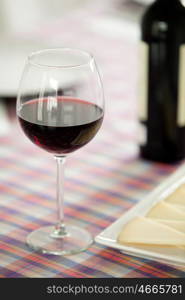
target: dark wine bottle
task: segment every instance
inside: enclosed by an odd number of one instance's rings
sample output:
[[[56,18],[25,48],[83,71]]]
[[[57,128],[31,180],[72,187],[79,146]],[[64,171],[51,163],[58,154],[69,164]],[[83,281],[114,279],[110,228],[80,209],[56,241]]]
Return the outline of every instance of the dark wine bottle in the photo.
[[[139,98],[139,104],[140,138],[140,153],[143,158],[156,161],[167,162],[174,162],[185,158],[185,8],[180,0],[157,0],[146,9],[142,18],[141,27],[140,63],[140,68],[141,72],[139,78],[140,93]]]

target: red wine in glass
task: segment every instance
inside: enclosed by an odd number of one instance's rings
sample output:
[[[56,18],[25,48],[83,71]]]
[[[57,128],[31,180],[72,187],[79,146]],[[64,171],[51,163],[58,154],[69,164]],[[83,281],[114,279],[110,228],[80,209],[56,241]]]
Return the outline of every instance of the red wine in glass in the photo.
[[[68,48],[58,48],[54,49],[45,49],[30,54],[27,59],[20,82],[17,100],[17,114],[21,127],[28,138],[36,145],[52,154],[56,162],[57,170],[56,187],[56,200],[57,208],[55,225],[51,224],[47,226],[40,227],[29,234],[26,239],[27,245],[36,251],[44,254],[61,255],[71,255],[85,250],[93,243],[93,237],[85,228],[77,226],[65,219],[64,212],[64,168],[66,159],[69,154],[87,144],[94,137],[101,126],[103,120],[104,110],[104,96],[102,83],[97,66],[93,55],[80,49]]]
[[[101,126],[103,118],[103,110],[99,106],[84,100],[67,97],[49,97],[41,99],[40,98],[27,101],[22,106],[20,114],[18,117],[22,128],[26,135],[33,143],[49,152],[57,154],[64,154],[72,152],[87,144],[95,135]]]

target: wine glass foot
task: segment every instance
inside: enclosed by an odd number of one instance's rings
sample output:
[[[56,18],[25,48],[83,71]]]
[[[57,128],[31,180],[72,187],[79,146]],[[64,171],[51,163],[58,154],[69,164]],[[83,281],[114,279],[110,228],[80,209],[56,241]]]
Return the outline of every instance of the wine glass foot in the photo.
[[[55,230],[55,226],[50,226],[42,227],[30,233],[27,238],[27,245],[36,251],[44,254],[61,255],[61,256],[66,255],[70,255],[79,253],[85,250],[93,243],[93,239],[90,233],[84,229],[74,226],[70,225],[66,225],[66,229],[67,233],[64,237],[58,238],[60,237],[54,237],[53,233]]]

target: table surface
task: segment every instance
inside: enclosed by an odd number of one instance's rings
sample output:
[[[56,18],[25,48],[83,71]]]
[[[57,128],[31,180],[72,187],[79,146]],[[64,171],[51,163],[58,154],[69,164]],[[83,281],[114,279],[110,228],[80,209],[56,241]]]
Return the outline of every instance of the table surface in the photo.
[[[88,230],[95,236],[108,226],[139,201],[164,179],[176,169],[177,165],[173,166],[141,160],[138,156],[137,135],[137,32],[136,25],[122,21],[111,15],[111,6],[106,7],[105,2],[98,1],[104,4],[76,11],[51,24],[45,24],[44,28],[36,33],[37,37],[45,42],[47,38],[52,47],[58,42],[59,46],[73,46],[91,51],[96,57],[103,78],[106,102],[106,115],[102,128],[94,140],[88,145],[69,157],[66,164],[65,197],[65,214],[67,220]],[[153,261],[127,255],[95,243],[85,252],[75,255],[65,257],[46,255],[41,255],[29,249],[25,243],[26,236],[33,230],[45,225],[52,224],[55,220],[55,181],[56,173],[54,160],[51,155],[34,146],[31,142],[26,139],[20,129],[13,123],[11,133],[0,138],[0,277],[125,277],[185,277],[185,270]],[[119,27],[123,22],[123,28]]]

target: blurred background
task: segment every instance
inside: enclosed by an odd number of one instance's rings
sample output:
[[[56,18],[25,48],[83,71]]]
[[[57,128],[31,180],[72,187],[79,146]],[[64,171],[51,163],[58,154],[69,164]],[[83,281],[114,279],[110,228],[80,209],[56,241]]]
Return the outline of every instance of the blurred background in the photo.
[[[135,61],[136,48],[131,46],[139,40],[139,21],[146,4],[150,4],[151,0],[103,0],[99,1],[83,0],[18,0],[14,1],[10,0],[0,0],[0,103],[0,116],[1,120],[0,135],[4,135],[9,132],[11,125],[10,119],[14,115],[15,109],[15,102],[18,85],[26,57],[31,52],[39,49],[46,48],[71,46],[88,50],[94,54],[105,82],[105,89],[107,99],[115,99],[116,93],[120,93],[120,97],[125,97],[125,90],[124,79],[125,75],[129,77],[130,70],[127,69],[133,66],[132,61],[132,55]],[[132,80],[130,85],[135,86],[135,76],[132,72],[131,76]],[[114,87],[106,87],[114,76]],[[117,79],[119,73],[120,80],[123,72],[122,82]],[[134,90],[130,92],[131,101]],[[126,59],[128,64],[124,67]]]

